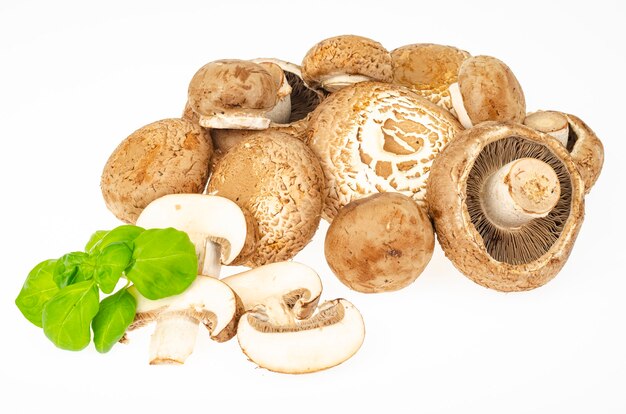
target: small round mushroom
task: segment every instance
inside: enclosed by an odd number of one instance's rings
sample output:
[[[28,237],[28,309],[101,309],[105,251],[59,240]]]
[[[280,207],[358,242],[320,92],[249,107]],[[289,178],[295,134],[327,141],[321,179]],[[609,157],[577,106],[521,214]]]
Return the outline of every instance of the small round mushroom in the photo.
[[[230,199],[246,210],[256,219],[259,235],[255,251],[244,264],[251,267],[290,259],[302,249],[312,238],[318,226],[323,202],[322,194],[324,182],[323,175],[319,162],[313,153],[305,144],[289,135],[273,130],[264,130],[233,147],[216,166],[207,188],[207,193],[214,194]]]
[[[449,112],[402,86],[372,82],[362,82],[343,89],[329,96],[313,113],[307,133],[307,142],[320,160],[326,180],[324,218],[331,222],[341,207],[356,199],[380,192],[401,192],[423,205],[427,179],[432,161],[445,146],[463,128]]]
[[[573,115],[556,111],[537,111],[527,116],[524,121],[524,124],[539,131],[550,134],[559,140],[567,149],[570,153],[576,164],[585,184],[585,192],[589,193],[591,189],[597,180],[601,172],[604,160],[604,151],[603,144],[594,132],[579,118]]]
[[[379,43],[365,37],[350,35],[344,35],[326,39],[313,46],[307,53],[302,62],[302,73],[304,81],[313,88],[322,88],[330,92],[334,92],[344,87],[358,82],[369,81],[391,82],[393,78],[392,61],[390,53]]]
[[[294,374],[314,372],[333,367],[345,361],[354,355],[363,343],[365,332],[364,322],[360,313],[356,307],[344,299],[338,299],[321,304],[316,315],[308,319],[289,323],[278,323],[270,318],[262,307],[246,313],[241,318],[238,325],[237,334],[240,347],[249,359],[261,367],[276,372]]]
[[[449,86],[458,81],[458,74],[462,63],[471,55],[467,52],[451,46],[423,43],[403,46],[392,51],[393,67],[394,83],[408,87],[417,93],[442,107],[454,113],[450,97]]]
[[[558,273],[568,257],[582,223],[584,212],[584,184],[573,160],[565,148],[553,137],[517,123],[485,122],[459,134],[433,164],[428,185],[428,202],[439,242],[446,255],[461,272],[478,284],[501,291],[519,291],[533,289],[546,283]]]
[[[434,246],[434,232],[428,216],[411,198],[398,193],[381,193],[354,201],[342,208],[331,224],[326,235],[324,249],[326,259],[332,271],[342,283],[354,290],[364,293],[377,293],[399,290],[411,284],[422,272],[432,257]]]
[[[150,202],[166,194],[185,193],[202,193],[209,177],[209,164],[213,151],[212,143],[205,130],[187,120],[179,119],[164,119],[140,128],[123,141],[110,156],[102,172],[101,183],[102,194],[107,207],[119,219],[128,223],[134,223],[141,212]]]
[[[475,125],[485,121],[509,121],[522,123],[526,113],[525,104],[525,98],[521,87],[517,79],[509,67],[498,59],[488,56],[477,56],[467,58],[461,65],[458,76],[458,82],[451,84],[449,90],[453,107],[461,124],[466,128],[470,128]]]
[[[272,64],[262,65],[248,61],[238,60],[220,60],[206,64],[196,72],[189,85],[188,94],[188,103],[191,108],[199,117],[199,124],[204,127],[214,128],[266,129],[269,125],[272,117],[278,121],[284,121],[290,112],[288,98],[291,90],[281,70]]]

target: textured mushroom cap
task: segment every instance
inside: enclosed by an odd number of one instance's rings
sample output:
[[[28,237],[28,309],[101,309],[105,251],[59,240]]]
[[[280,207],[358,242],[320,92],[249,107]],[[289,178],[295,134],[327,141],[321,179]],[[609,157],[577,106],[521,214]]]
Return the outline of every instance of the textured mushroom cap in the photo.
[[[101,179],[101,189],[107,208],[121,220],[133,224],[141,212],[150,202],[167,194],[186,193],[202,193],[209,176],[209,162],[213,152],[212,143],[205,130],[189,121],[181,119],[165,119],[140,128],[123,141],[112,153],[104,167]]]
[[[313,152],[302,142],[286,134],[271,130],[265,130],[237,145],[230,150],[216,166],[208,186],[207,191],[230,199],[252,214],[257,220],[259,235],[256,251],[245,265],[253,267],[290,259],[302,249],[312,238],[318,226],[323,202],[322,194],[324,182],[322,170]]]
[[[391,54],[379,43],[364,37],[352,35],[343,35],[326,39],[313,46],[307,53],[302,62],[302,75],[305,82],[312,87],[318,88],[324,78],[336,75],[357,75],[366,76],[376,81],[391,82],[393,78]]]
[[[562,113],[567,118],[570,128],[570,139],[573,143],[568,142],[568,148],[576,164],[585,184],[585,192],[588,193],[596,182],[602,170],[604,159],[604,150],[602,142],[586,123],[574,115]]]
[[[432,161],[444,147],[462,128],[456,119],[447,111],[402,86],[371,82],[362,82],[342,89],[328,97],[312,114],[307,133],[307,142],[320,160],[326,179],[324,217],[331,222],[341,207],[356,199],[380,192],[401,192],[423,205],[428,174]]]
[[[432,257],[434,246],[434,233],[430,220],[424,211],[410,198],[398,193],[379,193],[350,203],[341,209],[328,229],[324,245],[325,257],[331,269],[340,281],[352,289],[365,293],[374,293],[398,290],[410,285],[422,272]]]
[[[513,73],[507,65],[498,59],[488,56],[478,56],[468,58],[463,62],[459,71],[458,80],[460,91],[463,98],[463,103],[469,117],[474,125],[486,121],[510,121],[522,123],[525,117],[526,112],[524,95],[521,86]]]
[[[457,82],[459,70],[463,61],[470,57],[469,53],[451,46],[424,43],[403,46],[392,51],[391,55],[393,62],[393,82],[410,88],[429,100],[450,111],[453,109],[448,88],[452,83]]]
[[[189,103],[193,110],[203,116],[209,116],[220,113],[245,110],[247,112],[265,112],[273,108],[277,104],[278,82],[267,69],[260,65],[249,61],[239,60],[219,60],[207,64],[200,68],[193,77],[189,85],[188,94]]]
[[[563,266],[569,255],[583,220],[584,212],[584,184],[574,162],[565,148],[551,136],[533,130],[521,124],[486,122],[461,133],[451,142],[433,164],[428,185],[428,200],[430,215],[434,220],[438,240],[446,255],[461,272],[478,284],[501,291],[520,291],[536,288],[550,281]],[[531,154],[519,154],[518,158],[533,155],[538,157],[550,155],[550,164],[559,176],[562,199],[554,210],[556,215],[568,217],[564,220],[550,216],[534,220],[527,225],[532,225],[538,220],[546,220],[545,223],[552,226],[550,232],[556,239],[543,254],[533,260],[524,263],[512,264],[496,260],[488,253],[487,242],[480,234],[480,225],[475,224],[468,210],[468,179],[474,168],[475,162],[485,147],[510,139],[519,140],[514,145],[518,147],[520,142],[527,143]],[[527,242],[541,242],[542,236],[535,233]],[[517,249],[525,249],[520,244]],[[504,163],[511,161],[505,158]]]

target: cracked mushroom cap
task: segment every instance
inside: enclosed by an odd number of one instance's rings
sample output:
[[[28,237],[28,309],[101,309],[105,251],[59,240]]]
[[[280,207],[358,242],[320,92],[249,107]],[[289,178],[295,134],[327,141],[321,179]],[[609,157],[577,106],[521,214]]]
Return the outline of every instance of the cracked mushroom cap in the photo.
[[[392,61],[390,53],[379,43],[364,37],[352,35],[344,35],[326,39],[313,46],[307,53],[302,62],[302,73],[304,81],[313,88],[321,88],[333,92],[355,82],[370,81],[391,82],[393,78]]]
[[[446,255],[461,272],[478,284],[501,291],[516,291],[529,290],[543,285],[553,278],[563,266],[569,255],[583,220],[584,210],[584,185],[574,162],[565,148],[550,136],[536,131],[521,124],[487,122],[459,134],[433,164],[428,186],[428,199],[430,214],[433,219],[438,240]],[[543,217],[535,218],[524,224],[510,228],[497,225],[489,218],[483,207],[486,186],[497,171],[513,161],[530,158],[547,164],[556,175],[560,189],[554,207]]]
[[[247,260],[246,265],[252,267],[290,259],[302,249],[312,238],[318,226],[323,202],[323,175],[319,162],[313,153],[305,144],[289,135],[271,130],[265,130],[232,148],[216,166],[207,188],[207,193],[214,194],[230,199],[246,210],[256,219],[259,235],[255,253]]]
[[[411,88],[419,94],[449,111],[453,111],[449,90],[449,86],[458,81],[459,70],[463,61],[470,57],[469,53],[451,46],[423,43],[407,45],[396,49],[390,53],[393,60],[393,83]]]
[[[101,190],[108,209],[119,219],[128,223],[134,223],[141,212],[151,201],[168,194],[185,193],[202,193],[209,176],[209,164],[213,151],[212,143],[205,130],[189,121],[181,119],[165,119],[145,126],[134,132],[119,145],[110,156],[103,170],[101,180]]]
[[[558,137],[559,133],[563,134],[563,142],[576,164],[585,184],[585,192],[589,193],[591,189],[597,180],[601,172],[604,160],[604,151],[603,144],[590,127],[579,118],[573,115],[556,111],[538,111],[528,115],[524,121],[524,124],[539,131]]]
[[[245,313],[241,318],[238,325],[237,334],[240,347],[250,360],[260,366],[274,372],[298,374],[320,371],[340,364],[355,354],[363,343],[365,332],[364,322],[360,313],[351,303],[343,299],[337,299],[321,304],[316,315],[308,319],[287,324],[276,324],[268,320],[262,309]]]
[[[522,89],[517,79],[509,67],[503,62],[493,57],[487,56],[468,57],[461,65],[458,76],[458,83],[452,84],[450,90],[453,107],[462,125],[467,128],[485,121],[509,121],[522,123],[526,115],[525,98]]]
[[[427,179],[432,162],[445,145],[463,128],[449,112],[402,86],[371,82],[363,82],[345,88],[329,96],[313,113],[307,133],[307,142],[320,160],[326,180],[324,218],[330,221],[336,216],[339,209],[352,201],[379,192],[399,192],[411,197],[423,206]]]

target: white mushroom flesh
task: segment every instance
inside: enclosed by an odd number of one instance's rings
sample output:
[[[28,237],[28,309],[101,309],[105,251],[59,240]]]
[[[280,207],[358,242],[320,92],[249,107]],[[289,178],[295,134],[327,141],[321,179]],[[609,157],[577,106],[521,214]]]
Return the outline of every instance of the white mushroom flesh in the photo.
[[[244,129],[259,130],[266,129],[269,127],[271,120],[262,113],[258,115],[250,115],[242,112],[238,114],[234,113],[215,114],[208,116],[200,115],[199,123],[202,127],[214,129]]]
[[[548,134],[554,137],[565,147],[567,147],[569,135],[569,124],[567,118],[558,112],[550,111],[538,111],[527,116],[524,121],[524,124],[534,129]]]
[[[322,88],[330,92],[335,92],[345,87],[356,83],[375,80],[368,76],[349,74],[336,74],[322,77],[320,81]]]
[[[473,124],[468,114],[463,102],[463,99],[458,82],[455,82],[449,86],[449,92],[453,110],[453,114],[455,114],[457,118],[463,127],[467,129],[471,128]]]

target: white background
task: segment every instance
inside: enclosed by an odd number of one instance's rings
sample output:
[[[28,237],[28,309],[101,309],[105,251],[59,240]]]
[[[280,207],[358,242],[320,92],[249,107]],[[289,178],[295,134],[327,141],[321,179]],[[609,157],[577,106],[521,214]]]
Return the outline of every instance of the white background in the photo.
[[[317,411],[455,413],[626,413],[626,295],[624,201],[624,126],[625,11],[624,2],[450,2],[340,1],[286,2],[177,2],[175,7],[154,2],[120,2],[0,1],[0,149],[2,285],[0,289],[1,346],[0,412],[125,412],[132,409],[156,412],[219,412],[230,410],[309,412]],[[312,243],[295,258],[315,268],[324,279],[324,299],[347,297],[361,310],[368,328],[364,346],[349,362],[325,372],[300,376],[278,375],[256,367],[241,354],[236,340],[225,344],[212,343],[203,331],[195,352],[183,367],[152,367],[146,364],[150,327],[133,335],[128,346],[117,345],[109,354],[99,355],[92,347],[77,353],[57,350],[38,329],[24,319],[12,303],[30,269],[39,261],[81,248],[93,230],[111,228],[120,224],[105,208],[99,189],[100,172],[110,153],[122,139],[146,123],[182,114],[189,79],[201,65],[219,58],[277,57],[298,63],[315,42],[339,34],[358,34],[378,40],[390,50],[409,43],[428,42],[454,45],[472,53],[494,55],[510,65],[525,90],[528,109],[557,109],[578,115],[592,127],[605,143],[606,159],[603,174],[586,201],[586,218],[572,254],[562,273],[544,287],[527,293],[503,294],[476,285],[459,273],[437,248],[430,265],[414,284],[396,293],[365,295],[348,290],[330,273],[323,256],[324,223]]]

